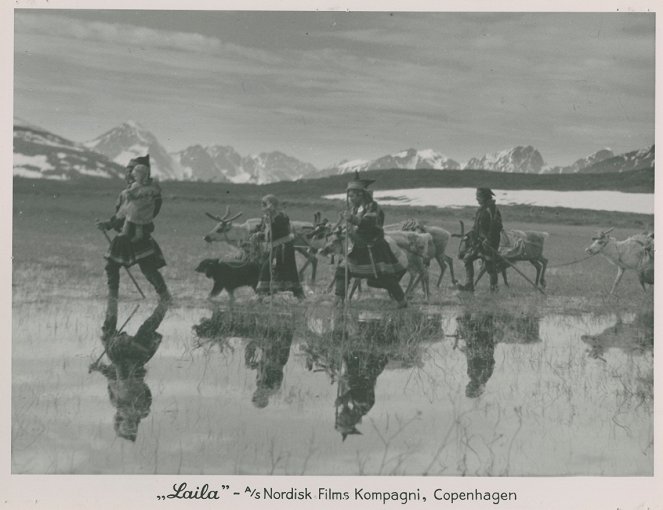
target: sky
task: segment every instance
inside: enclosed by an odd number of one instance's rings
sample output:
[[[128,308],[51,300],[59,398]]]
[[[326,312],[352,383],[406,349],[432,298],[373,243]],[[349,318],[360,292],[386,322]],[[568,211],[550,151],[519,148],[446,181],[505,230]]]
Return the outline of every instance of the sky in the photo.
[[[323,169],[343,160],[372,159],[409,148],[432,149],[460,162],[519,145],[534,145],[548,165],[567,165],[606,146],[618,153],[649,147],[654,143],[655,29],[654,13],[543,13],[175,11],[20,9],[14,11],[14,115],[77,142],[90,140],[128,120],[135,120],[152,132],[169,151],[179,151],[191,145],[230,145],[242,155],[278,150]]]

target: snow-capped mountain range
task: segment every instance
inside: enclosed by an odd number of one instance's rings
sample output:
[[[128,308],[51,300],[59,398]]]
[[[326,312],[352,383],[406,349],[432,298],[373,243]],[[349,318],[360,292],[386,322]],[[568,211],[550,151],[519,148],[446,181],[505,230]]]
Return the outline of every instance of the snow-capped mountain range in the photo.
[[[100,153],[119,164],[125,165],[130,159],[150,153],[152,172],[161,179],[174,179],[181,180],[188,177],[185,172],[173,159],[153,134],[134,121],[129,121],[110,130],[96,138],[83,143],[89,149]]]
[[[127,162],[133,157],[150,154],[153,174],[164,181],[169,179],[262,184],[279,181],[321,177],[368,170],[395,169],[415,170],[422,169],[455,170],[472,169],[514,173],[598,173],[615,172],[654,167],[654,147],[617,155],[609,149],[602,149],[565,167],[547,167],[538,150],[531,146],[521,146],[472,158],[465,165],[431,149],[419,150],[411,148],[370,160],[347,160],[322,170],[278,151],[242,156],[230,146],[216,145],[208,146],[194,145],[177,152],[169,153],[152,133],[135,121],[128,121],[87,142],[79,143],[68,140],[21,119],[14,117],[14,176],[69,179],[87,175],[114,178],[122,176]]]
[[[78,177],[89,176],[108,178],[117,178],[124,175],[124,167],[112,161],[104,155],[90,150],[82,144],[71,141],[50,132],[40,127],[18,118],[14,118],[13,175],[31,178],[42,178],[62,180],[74,179]]]
[[[498,152],[485,155],[479,158],[471,158],[464,166],[465,169],[479,169],[511,173],[515,172],[524,173],[540,173],[544,166],[544,161],[539,151],[530,146],[519,146],[514,148]]]

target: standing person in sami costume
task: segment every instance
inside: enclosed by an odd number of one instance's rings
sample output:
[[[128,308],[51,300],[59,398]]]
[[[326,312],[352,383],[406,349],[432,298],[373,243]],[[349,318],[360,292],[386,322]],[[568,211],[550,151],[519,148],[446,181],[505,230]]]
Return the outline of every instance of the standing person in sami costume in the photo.
[[[498,277],[496,265],[501,233],[503,228],[501,215],[496,206],[492,190],[488,188],[476,188],[476,198],[480,208],[476,211],[473,229],[472,244],[463,259],[466,273],[466,283],[458,286],[459,290],[474,292],[474,260],[483,259],[490,279],[490,288],[492,292],[497,291]]]
[[[290,221],[288,216],[281,210],[279,201],[276,196],[270,194],[262,198],[263,221],[254,237],[258,240],[265,242],[265,248],[268,254],[261,266],[260,276],[256,290],[259,295],[266,295],[273,293],[291,291],[294,296],[300,300],[304,299],[304,293],[300,282],[295,259],[294,237],[290,229]]]
[[[118,235],[113,239],[105,256],[107,261],[105,269],[109,294],[109,298],[114,301],[116,306],[119,292],[120,270],[121,266],[128,267],[137,264],[148,281],[152,285],[159,296],[160,300],[170,301],[171,297],[166,284],[159,270],[166,265],[164,257],[159,244],[150,236],[154,230],[154,224],[150,221],[142,226],[142,237],[137,239],[124,235]],[[98,221],[96,225],[101,231],[114,230],[119,233],[123,231],[125,219],[122,213],[127,201],[127,195],[124,190],[118,198],[113,216],[108,221]],[[127,166],[125,178],[128,190],[134,183],[133,169],[139,164],[150,169],[149,155],[141,157],[132,159]],[[156,217],[161,208],[162,200],[160,196],[154,198],[154,209],[152,217]]]
[[[351,278],[365,278],[370,287],[386,289],[391,297],[397,301],[399,309],[407,306],[404,293],[399,284],[400,280],[407,270],[395,257],[384,237],[383,227],[385,219],[384,213],[367,188],[375,180],[360,179],[357,172],[355,178],[349,182],[346,189],[347,193],[348,209],[341,215],[348,226],[348,235],[353,244],[352,248],[347,257],[348,276],[346,280],[345,268],[339,265],[335,274],[335,293],[338,303],[342,303],[346,293],[348,283]]]

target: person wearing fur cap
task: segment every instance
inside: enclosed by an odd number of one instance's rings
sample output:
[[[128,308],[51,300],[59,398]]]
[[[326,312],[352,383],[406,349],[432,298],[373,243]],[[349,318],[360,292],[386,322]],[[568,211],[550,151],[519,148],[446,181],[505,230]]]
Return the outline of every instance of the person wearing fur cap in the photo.
[[[466,274],[466,283],[457,287],[460,290],[474,292],[474,261],[481,258],[485,261],[486,270],[489,274],[491,291],[497,291],[498,278],[496,262],[500,241],[500,236],[503,228],[501,215],[495,203],[493,190],[487,188],[477,188],[476,197],[479,207],[475,215],[471,238],[473,242],[463,258]]]
[[[150,221],[142,225],[142,238],[138,239],[124,235],[118,235],[113,239],[105,256],[107,262],[105,269],[110,298],[118,299],[120,271],[121,266],[128,267],[137,264],[146,278],[154,288],[161,300],[170,300],[170,295],[166,284],[159,270],[166,265],[164,257],[159,244],[150,236],[154,230],[154,222]],[[115,212],[109,220],[95,223],[101,231],[114,230],[120,234],[123,230],[127,214],[126,209],[129,200],[128,196],[135,181],[134,170],[140,166],[147,168],[147,179],[149,179],[150,164],[149,155],[131,159],[127,166],[125,179],[128,187],[121,192],[116,203]],[[150,204],[145,209],[152,208],[151,215],[152,219],[157,216],[160,211],[162,203],[161,194],[150,193]],[[144,172],[144,168],[137,173]]]
[[[335,293],[338,303],[342,303],[346,293],[348,283],[351,278],[365,278],[370,287],[386,289],[391,297],[397,301],[399,308],[403,308],[407,306],[404,293],[399,284],[400,280],[407,270],[397,259],[392,252],[384,236],[383,228],[385,217],[383,210],[373,199],[372,193],[367,189],[367,185],[373,184],[374,180],[360,179],[357,172],[354,179],[348,183],[347,188],[348,209],[341,214],[341,218],[346,221],[348,228],[348,234],[353,243],[352,250],[347,254],[348,278],[346,279],[345,268],[340,266],[336,269],[335,278]]]

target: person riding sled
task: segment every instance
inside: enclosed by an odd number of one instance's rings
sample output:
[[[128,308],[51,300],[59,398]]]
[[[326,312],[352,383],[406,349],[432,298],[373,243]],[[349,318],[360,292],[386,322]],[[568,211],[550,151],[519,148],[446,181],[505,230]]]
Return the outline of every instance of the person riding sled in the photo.
[[[486,188],[477,188],[476,197],[479,207],[475,215],[474,224],[469,240],[469,247],[463,258],[466,275],[466,283],[458,286],[459,290],[474,292],[474,260],[483,259],[490,281],[490,291],[497,291],[498,277],[496,265],[501,233],[503,228],[501,215],[495,203],[493,190]]]
[[[357,172],[355,178],[349,182],[346,189],[348,204],[348,209],[340,215],[348,227],[348,235],[353,244],[345,262],[347,266],[347,276],[345,267],[339,266],[335,274],[335,292],[337,304],[343,304],[350,278],[365,278],[370,287],[386,289],[391,297],[397,301],[399,308],[405,308],[407,304],[404,293],[398,283],[407,270],[396,258],[384,237],[383,227],[385,216],[380,206],[373,200],[372,195],[367,188],[375,180],[360,179]]]
[[[108,289],[110,298],[117,300],[119,292],[120,268],[137,264],[148,281],[154,288],[161,300],[169,301],[171,297],[166,284],[159,270],[166,265],[164,257],[159,244],[150,236],[154,230],[154,223],[150,221],[142,226],[142,237],[137,239],[136,236],[118,235],[111,241],[108,251],[104,256],[107,262],[105,268]],[[116,203],[115,212],[109,220],[95,223],[101,231],[114,230],[119,233],[123,232],[126,214],[126,209],[129,199],[127,191],[131,189],[135,179],[133,173],[136,166],[141,165],[147,168],[149,178],[150,163],[149,155],[132,159],[127,165],[125,179],[128,187],[121,192]],[[153,210],[150,218],[156,217],[161,208],[162,202],[161,195],[153,196]]]
[[[261,266],[260,274],[256,292],[261,296],[268,295],[279,292],[292,292],[297,299],[302,300],[305,296],[300,282],[295,259],[294,237],[291,231],[289,217],[282,211],[278,198],[272,194],[264,196],[262,200],[263,219],[257,231],[253,236],[256,240],[264,242],[265,250],[267,254]]]

